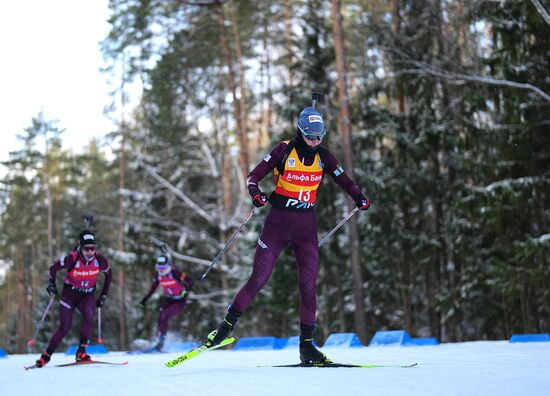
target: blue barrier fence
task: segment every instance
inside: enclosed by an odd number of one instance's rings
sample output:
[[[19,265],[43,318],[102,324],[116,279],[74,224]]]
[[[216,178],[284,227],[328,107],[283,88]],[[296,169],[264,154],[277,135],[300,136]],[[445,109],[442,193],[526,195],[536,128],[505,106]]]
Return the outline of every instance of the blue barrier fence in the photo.
[[[285,338],[269,337],[245,337],[239,339],[233,350],[274,350],[283,349],[289,340]]]
[[[369,347],[378,346],[390,346],[413,345],[412,341],[408,333],[404,330],[393,330],[391,331],[377,331],[374,336],[369,343]]]
[[[391,331],[377,331],[372,339],[369,344],[369,347],[384,346],[419,346],[438,345],[439,341],[435,338],[431,337],[421,338],[411,338],[407,331],[403,330],[393,330]]]
[[[438,345],[439,341],[434,337],[416,338],[411,338],[406,330],[393,330],[391,331],[378,331],[369,343],[369,347],[384,346],[419,346]],[[265,337],[244,337],[238,340],[233,350],[273,350],[294,348],[298,348],[299,344],[299,336],[294,336],[289,338]],[[325,348],[335,347],[348,348],[358,348],[363,346],[355,333],[331,333],[322,347]]]
[[[412,343],[417,346],[439,345],[439,340],[438,342],[437,338],[431,337],[426,337],[424,338],[411,338]]]
[[[355,333],[331,333],[327,339],[323,347],[363,347],[359,339]]]
[[[99,344],[95,345],[90,345],[86,348],[86,352],[90,354],[90,355],[99,354],[104,354],[109,352],[103,344]],[[65,355],[75,355],[78,348],[78,346],[76,345],[72,345],[66,350]]]
[[[534,334],[516,334],[512,335],[509,341],[509,342],[513,343],[520,342],[549,342],[550,340],[550,334],[546,333],[536,333]]]

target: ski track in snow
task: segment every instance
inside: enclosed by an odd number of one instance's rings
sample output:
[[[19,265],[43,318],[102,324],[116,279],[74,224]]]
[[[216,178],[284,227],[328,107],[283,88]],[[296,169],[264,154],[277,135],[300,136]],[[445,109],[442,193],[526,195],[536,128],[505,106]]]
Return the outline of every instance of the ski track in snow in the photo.
[[[550,342],[532,343],[510,343],[506,341],[480,341],[420,347],[321,348],[334,362],[392,365],[418,362],[418,367],[404,368],[349,369],[345,368],[258,368],[257,365],[268,365],[297,363],[299,358],[297,349],[270,351],[239,351],[223,350],[211,351],[171,369],[164,366],[167,361],[176,358],[180,353],[130,355],[123,352],[113,352],[94,356],[98,361],[130,361],[126,367],[95,365],[60,368],[52,366],[72,361],[74,357],[59,353],[54,354],[50,363],[44,368],[25,371],[23,366],[32,364],[40,354],[24,355],[10,355],[6,358],[0,358],[0,394],[7,396],[74,394],[80,396],[95,395],[140,395],[249,396],[269,396],[306,395],[325,396],[365,395],[492,395],[550,395]]]

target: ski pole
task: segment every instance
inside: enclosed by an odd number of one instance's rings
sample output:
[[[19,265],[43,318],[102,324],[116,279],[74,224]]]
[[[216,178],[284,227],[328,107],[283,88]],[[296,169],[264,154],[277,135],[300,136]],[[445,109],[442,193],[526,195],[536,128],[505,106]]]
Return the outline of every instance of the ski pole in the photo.
[[[101,336],[101,307],[99,307],[98,310],[98,334],[97,343],[99,344],[103,344],[103,340]]]
[[[229,239],[226,244],[218,254],[213,260],[211,264],[209,266],[200,277],[199,281],[202,281],[210,271],[219,259],[227,249],[231,243],[242,229],[252,216],[253,215],[255,211],[255,207],[253,207],[249,214],[247,216],[244,220],[238,227],[231,237]]]
[[[52,305],[56,295],[52,295],[43,313],[40,321],[35,331],[33,338],[32,338],[28,340],[27,345],[29,348],[36,343],[36,339],[45,319]]]
[[[330,238],[334,233],[336,231],[352,217],[359,209],[359,207],[356,207],[356,208],[346,215],[346,217],[341,221],[319,242],[318,247],[322,246],[328,238]]]

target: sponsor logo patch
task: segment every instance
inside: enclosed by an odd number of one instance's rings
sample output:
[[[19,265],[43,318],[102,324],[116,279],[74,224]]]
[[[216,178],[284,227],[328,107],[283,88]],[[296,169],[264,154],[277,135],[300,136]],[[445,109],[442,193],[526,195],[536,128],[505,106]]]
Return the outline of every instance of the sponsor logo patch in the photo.
[[[267,162],[271,159],[271,155],[269,154],[267,154],[264,158],[263,160],[266,162]]]
[[[260,239],[258,239],[258,244],[262,249],[266,249],[269,247]]]
[[[314,207],[315,203],[308,203],[297,200],[298,199],[289,198],[286,203],[285,207],[291,207],[297,209],[308,209]]]
[[[318,115],[310,115],[309,114],[308,119],[310,123],[314,122],[318,122],[323,123],[322,117]]]
[[[287,163],[289,168],[295,168],[296,166],[296,159],[294,158],[289,158]]]
[[[314,174],[309,175],[303,174],[293,173],[287,172],[284,179],[290,182],[292,181],[301,182],[320,182],[322,178],[322,175],[318,175]]]
[[[73,270],[72,273],[73,277],[76,278],[85,278],[95,276],[99,273],[99,269],[95,269],[93,270]]]
[[[333,173],[335,176],[339,176],[344,173],[344,169],[342,167],[338,166],[333,172]]]

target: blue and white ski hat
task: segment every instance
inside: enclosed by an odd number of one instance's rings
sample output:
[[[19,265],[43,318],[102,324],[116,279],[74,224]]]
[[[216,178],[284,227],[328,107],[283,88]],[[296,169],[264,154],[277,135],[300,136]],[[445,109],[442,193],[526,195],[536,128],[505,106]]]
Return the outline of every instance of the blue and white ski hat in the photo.
[[[157,270],[164,270],[170,267],[170,262],[169,258],[165,255],[161,255],[156,258],[155,266]]]
[[[325,136],[325,132],[324,123],[323,118],[321,113],[311,107],[306,107],[299,115],[297,127],[302,132],[303,136],[309,139],[319,139]]]

